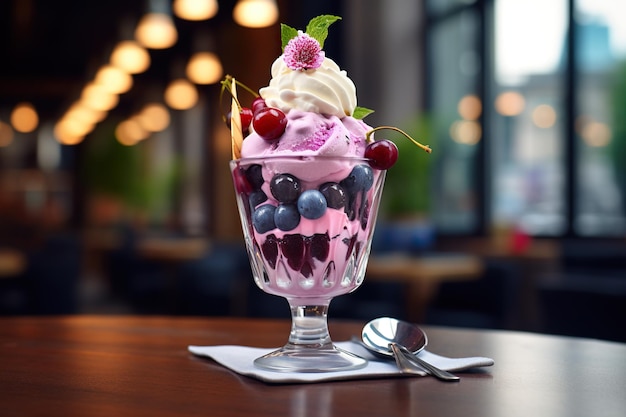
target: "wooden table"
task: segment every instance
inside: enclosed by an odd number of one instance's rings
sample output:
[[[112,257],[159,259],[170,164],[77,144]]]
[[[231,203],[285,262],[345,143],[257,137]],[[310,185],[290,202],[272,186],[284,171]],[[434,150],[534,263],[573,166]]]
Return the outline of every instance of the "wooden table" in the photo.
[[[407,285],[408,289],[405,300],[408,318],[413,322],[422,323],[424,319],[426,309],[436,294],[440,284],[445,281],[460,281],[473,280],[479,278],[483,271],[483,263],[480,258],[472,255],[456,254],[428,255],[415,256],[399,253],[381,255],[372,255],[369,260],[366,276],[368,281],[399,282]]]
[[[465,330],[427,327],[431,351],[450,356],[488,356],[494,358],[495,365],[483,371],[463,374],[460,383],[443,383],[429,377],[399,378],[286,385],[271,385],[236,374],[209,360],[195,357],[188,353],[187,345],[236,344],[269,347],[279,346],[285,342],[291,324],[285,320],[257,320],[247,319],[72,316],[53,318],[0,318],[0,410],[3,417],[142,416],[240,416],[245,417],[282,416],[466,416],[473,417],[584,416],[623,417],[626,413],[626,345],[585,339],[568,338],[517,332]],[[344,340],[361,330],[361,322],[335,322],[331,320],[330,329],[334,340]]]

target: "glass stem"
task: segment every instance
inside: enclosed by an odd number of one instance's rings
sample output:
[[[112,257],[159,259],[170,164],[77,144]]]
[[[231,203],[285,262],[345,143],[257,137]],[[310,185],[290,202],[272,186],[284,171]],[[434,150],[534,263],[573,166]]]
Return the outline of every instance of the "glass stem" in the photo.
[[[290,303],[292,318],[292,326],[288,344],[296,348],[312,348],[317,349],[325,347],[332,347],[332,342],[329,333],[327,319],[328,307],[328,303],[321,305],[293,305]]]

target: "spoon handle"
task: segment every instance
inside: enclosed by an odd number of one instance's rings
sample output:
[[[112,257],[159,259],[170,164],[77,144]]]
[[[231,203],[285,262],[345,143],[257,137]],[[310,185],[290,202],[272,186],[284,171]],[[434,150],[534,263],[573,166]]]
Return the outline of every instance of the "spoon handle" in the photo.
[[[390,347],[394,354],[394,356],[399,367],[403,370],[409,368],[408,364],[417,365],[425,370],[433,376],[443,381],[453,382],[461,380],[458,376],[436,367],[421,359],[412,353],[405,347],[396,343],[390,343]]]

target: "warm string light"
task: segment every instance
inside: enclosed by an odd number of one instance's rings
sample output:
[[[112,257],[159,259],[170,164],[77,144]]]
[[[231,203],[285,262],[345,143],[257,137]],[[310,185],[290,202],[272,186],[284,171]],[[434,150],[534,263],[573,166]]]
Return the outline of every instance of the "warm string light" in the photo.
[[[164,98],[166,103],[170,108],[178,110],[186,110],[192,108],[198,102],[198,93],[195,86],[189,81],[183,78],[179,78],[172,81],[167,87],[165,91]]]
[[[165,106],[159,103],[148,103],[143,108],[135,117],[135,118],[144,129],[150,132],[159,132],[164,130],[170,125],[170,116],[169,112]]]
[[[119,41],[111,55],[110,61],[111,65],[119,68],[129,74],[137,74],[145,72],[149,68],[151,61],[149,54],[145,48],[135,41],[129,40]]]
[[[217,0],[174,0],[172,7],[174,14],[178,17],[185,20],[198,21],[210,19],[216,15],[219,8]]]
[[[29,133],[35,130],[39,123],[39,117],[35,108],[31,103],[23,102],[16,105],[10,115],[10,120],[13,127],[16,131],[23,133]]]
[[[130,90],[133,84],[133,80],[131,75],[119,68],[112,65],[105,65],[98,70],[94,79],[95,83],[101,85],[105,90],[111,94],[122,94]]]
[[[134,31],[135,40],[123,40],[118,43],[111,54],[108,64],[101,67],[92,81],[85,85],[80,97],[55,124],[54,135],[59,142],[70,145],[80,143],[108,114],[119,102],[119,95],[128,92],[133,86],[133,74],[139,74],[146,71],[151,65],[150,53],[146,49],[165,49],[173,46],[178,41],[178,34],[170,13],[174,12],[176,16],[182,19],[199,21],[209,19],[215,16],[219,7],[216,0],[176,0],[172,3],[160,0],[149,0],[149,11],[141,18]],[[190,57],[185,70],[188,80],[181,78],[171,81],[164,92],[165,103],[172,109],[186,110],[195,106],[198,100],[198,92],[194,84],[205,85],[219,82],[223,76],[223,68],[219,58],[214,52],[202,51],[194,54]],[[170,124],[169,113],[163,105],[156,106],[154,103],[127,120],[134,123],[126,123],[120,132],[135,132],[131,134],[122,133],[126,144],[136,143],[151,133],[165,129]],[[233,17],[241,25],[248,27],[264,27],[274,24],[278,19],[278,8],[275,0],[239,0],[233,12]],[[137,133],[140,129],[146,133],[142,136]],[[151,113],[160,115],[156,117],[147,117]]]
[[[223,68],[218,56],[211,52],[196,52],[190,59],[186,68],[186,75],[193,83],[207,85],[217,83],[222,79],[223,73]]]
[[[143,46],[150,49],[166,49],[171,47],[178,41],[178,34],[172,18],[168,15],[164,13],[146,13],[141,19],[135,31],[135,39]]]
[[[115,135],[117,139],[120,143],[124,145],[131,146],[148,137],[148,132],[136,121],[132,119],[127,119],[118,124],[115,130]]]
[[[159,103],[148,103],[136,114],[118,124],[115,130],[115,138],[122,144],[128,146],[132,146],[148,138],[151,134],[165,130],[170,125],[170,116],[169,112],[165,106]]]
[[[253,28],[259,28],[271,26],[277,22],[279,14],[278,7],[275,0],[239,0],[235,6],[233,13],[233,19],[241,26]]]
[[[102,85],[94,82],[91,82],[85,86],[81,94],[81,103],[87,107],[97,111],[108,111],[114,108],[119,103],[119,98],[117,95],[110,92]]]

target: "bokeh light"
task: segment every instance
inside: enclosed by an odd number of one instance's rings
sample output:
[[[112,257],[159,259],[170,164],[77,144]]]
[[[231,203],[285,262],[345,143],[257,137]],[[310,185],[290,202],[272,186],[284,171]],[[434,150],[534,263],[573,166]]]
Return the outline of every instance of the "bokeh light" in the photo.
[[[545,129],[553,127],[555,124],[557,119],[557,115],[555,110],[551,105],[543,104],[538,106],[533,110],[532,115],[532,121],[537,127]]]
[[[204,84],[204,85],[216,83],[221,80],[223,73],[223,68],[218,56],[216,54],[209,52],[198,52],[191,57],[186,69],[186,75],[191,81],[197,84]]]
[[[178,33],[171,17],[166,14],[160,13],[148,13],[142,17],[135,31],[135,39],[142,45],[147,48],[154,49],[164,49],[172,47],[178,41]]]
[[[194,21],[198,21],[210,19],[216,15],[219,8],[217,0],[173,0],[172,9],[176,16],[182,19]]]
[[[164,98],[167,105],[173,109],[180,110],[186,110],[191,108],[198,102],[198,93],[194,85],[186,79],[175,79],[167,87],[165,91]]]
[[[112,52],[110,61],[112,65],[130,74],[137,74],[145,72],[149,68],[151,61],[148,51],[135,41],[127,40],[118,43],[118,44]]]
[[[10,120],[13,127],[17,132],[28,133],[34,131],[37,127],[39,123],[39,118],[35,107],[31,103],[23,102],[16,105],[10,115]]]
[[[519,93],[514,91],[508,91],[502,93],[498,95],[495,101],[495,107],[497,112],[504,116],[516,116],[520,114],[524,111],[525,105],[525,100],[523,96]]]
[[[482,113],[482,103],[479,97],[472,95],[466,95],[460,99],[457,108],[459,114],[463,119],[468,120],[477,120]]]

